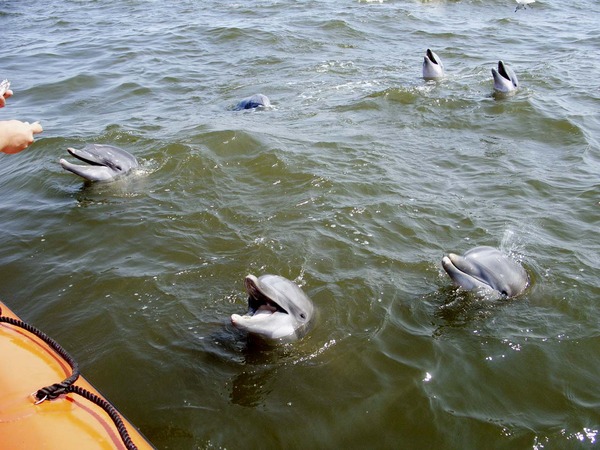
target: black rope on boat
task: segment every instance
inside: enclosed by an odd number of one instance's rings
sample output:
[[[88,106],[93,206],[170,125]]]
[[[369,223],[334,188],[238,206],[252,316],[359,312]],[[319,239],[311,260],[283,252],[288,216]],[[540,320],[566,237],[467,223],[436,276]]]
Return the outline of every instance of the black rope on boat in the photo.
[[[79,367],[77,363],[60,344],[40,330],[20,320],[9,317],[2,316],[2,309],[0,306],[0,323],[6,323],[23,329],[33,334],[42,340],[47,344],[55,351],[71,366],[72,374],[62,382],[53,384],[39,389],[34,395],[37,400],[36,405],[41,403],[46,400],[53,400],[57,398],[62,394],[73,393],[77,394],[92,402],[103,409],[109,416],[115,425],[124,444],[128,450],[137,450],[137,446],[133,442],[120,415],[114,407],[108,402],[100,397],[89,391],[73,384],[79,378],[80,374]]]
[[[121,417],[117,411],[108,401],[87,390],[75,385],[72,385],[67,388],[67,392],[72,392],[77,394],[92,402],[102,408],[109,416],[115,425],[119,433],[124,444],[128,450],[137,450],[137,447],[131,438]]]
[[[41,339],[46,343],[64,359],[72,367],[72,375],[61,382],[39,389],[35,395],[38,401],[42,401],[48,399],[54,399],[66,392],[66,389],[76,381],[80,374],[77,362],[68,354],[64,348],[54,340],[40,330],[20,320],[4,316],[0,316],[0,321],[26,330]],[[2,312],[0,307],[0,314]]]

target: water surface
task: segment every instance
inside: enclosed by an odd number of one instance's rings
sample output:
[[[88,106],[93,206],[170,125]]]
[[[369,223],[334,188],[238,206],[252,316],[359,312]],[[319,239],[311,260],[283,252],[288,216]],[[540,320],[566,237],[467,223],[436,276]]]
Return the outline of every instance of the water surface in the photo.
[[[46,130],[31,148],[18,155],[0,157],[0,297],[17,313],[55,338],[77,359],[85,376],[160,449],[231,448],[592,448],[600,428],[598,301],[599,297],[600,119],[598,3],[590,0],[538,2],[516,13],[511,1],[277,1],[217,2],[213,1],[1,1],[0,27],[3,44],[0,78],[10,78],[15,95],[0,112],[0,119],[40,120]],[[320,310],[317,326],[303,341],[273,349],[253,346],[229,325],[229,315],[246,310],[243,279],[246,274],[275,273],[296,281]],[[476,245],[495,245],[523,262],[532,278],[531,287],[518,298],[493,303],[456,289],[440,267],[443,253],[461,253]],[[137,155],[142,170],[114,183],[89,185],[57,164],[68,148],[96,142],[119,146]],[[501,58],[516,71],[522,86],[510,98],[493,97],[491,71]],[[429,47],[444,60],[448,76],[437,83],[420,79],[422,58]],[[231,111],[239,99],[259,92],[269,96],[274,107],[261,111]]]

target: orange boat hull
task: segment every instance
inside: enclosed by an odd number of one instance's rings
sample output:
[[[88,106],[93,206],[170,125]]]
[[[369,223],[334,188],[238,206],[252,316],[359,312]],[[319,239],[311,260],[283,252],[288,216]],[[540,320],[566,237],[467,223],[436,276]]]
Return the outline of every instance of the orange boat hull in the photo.
[[[40,338],[21,328],[5,323],[0,323],[0,442],[1,447],[8,450],[55,449],[126,449],[117,429],[110,417],[102,408],[82,397],[73,393],[63,395],[54,400],[48,400],[38,404],[32,394],[41,388],[61,381],[71,375],[71,368],[68,363]],[[154,448],[134,426],[121,416],[132,440],[139,449],[150,449]],[[93,386],[80,376],[74,384],[104,398]],[[21,320],[13,312],[0,302],[3,316]]]

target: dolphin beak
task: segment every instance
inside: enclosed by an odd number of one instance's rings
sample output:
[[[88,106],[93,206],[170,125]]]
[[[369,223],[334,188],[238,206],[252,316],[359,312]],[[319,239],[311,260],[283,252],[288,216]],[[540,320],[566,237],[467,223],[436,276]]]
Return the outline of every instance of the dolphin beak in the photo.
[[[467,279],[477,279],[473,275],[469,269],[469,264],[462,257],[454,253],[450,253],[442,258],[442,265],[444,269],[451,278],[456,281]]]
[[[89,181],[105,181],[113,179],[116,173],[113,168],[107,167],[98,157],[84,149],[67,148],[67,151],[74,157],[88,165],[78,165],[61,158],[59,162],[64,169],[73,173]]]
[[[475,288],[488,288],[490,287],[489,283],[479,277],[477,273],[477,269],[463,257],[452,253],[442,258],[442,265],[448,276],[452,279],[454,283],[468,290]]]
[[[452,253],[451,253],[442,258],[442,264],[444,269],[448,272],[448,270],[452,270],[453,271],[458,270],[454,264],[452,259],[455,259],[457,255]]]
[[[96,157],[90,153],[84,150],[80,150],[72,148],[67,148],[67,151],[74,157],[88,164],[98,166],[104,166],[104,164],[100,163]]]
[[[458,273],[472,277],[477,278],[473,274],[477,272],[477,269],[473,267],[471,263],[467,261],[464,257],[450,252],[447,256],[443,257],[442,262],[444,268],[449,268],[456,273]]]
[[[59,162],[64,169],[73,173],[89,181],[106,181],[112,179],[115,173],[114,171],[107,167],[99,165],[79,165],[68,162],[64,159],[60,159]]]

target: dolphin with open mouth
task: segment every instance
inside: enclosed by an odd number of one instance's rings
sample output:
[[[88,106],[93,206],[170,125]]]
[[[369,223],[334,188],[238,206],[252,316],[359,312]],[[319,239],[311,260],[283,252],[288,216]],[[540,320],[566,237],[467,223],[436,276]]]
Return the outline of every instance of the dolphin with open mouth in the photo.
[[[110,181],[117,177],[124,175],[139,166],[137,159],[132,155],[124,150],[114,146],[101,144],[88,144],[82,149],[67,148],[68,152],[76,158],[88,164],[89,165],[79,165],[68,162],[64,159],[60,159],[60,163],[63,168],[90,181]]]
[[[507,297],[513,297],[523,292],[529,284],[529,276],[523,267],[516,261],[505,255],[495,248],[487,246],[479,246],[466,252],[461,256],[451,253],[443,257],[441,265],[456,285],[468,290],[494,290]]]
[[[494,91],[504,94],[513,93],[517,90],[518,86],[518,80],[515,72],[502,61],[498,61],[498,69],[492,68],[492,72],[494,84]]]
[[[233,326],[239,329],[272,341],[294,341],[304,336],[311,328],[313,321],[315,309],[311,300],[295,283],[281,276],[268,274],[258,277],[249,274],[245,279],[245,287],[248,294],[248,312],[244,315],[232,314],[231,319]]]
[[[429,80],[433,80],[438,79],[444,77],[444,66],[441,60],[438,55],[429,49],[427,49],[425,54],[423,63],[422,68],[422,74],[424,79]]]

